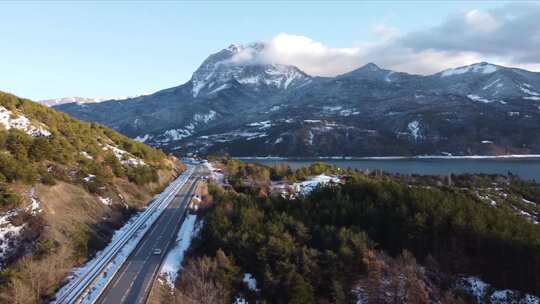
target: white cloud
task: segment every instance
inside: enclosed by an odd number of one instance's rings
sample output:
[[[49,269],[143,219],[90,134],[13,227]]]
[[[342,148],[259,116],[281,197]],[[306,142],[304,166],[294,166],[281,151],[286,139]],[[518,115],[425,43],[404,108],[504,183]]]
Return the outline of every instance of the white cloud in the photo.
[[[272,39],[267,45],[264,52],[264,56],[267,61],[296,65],[309,74],[325,76],[334,75],[356,68],[359,64],[358,59],[362,57],[362,53],[361,49],[357,47],[345,48],[332,48],[305,36],[282,33]]]
[[[242,57],[249,58],[255,62],[271,62],[296,66],[311,75],[324,76],[334,76],[351,71],[369,62],[373,62],[384,68],[413,73],[426,74],[438,72],[445,69],[481,61],[482,57],[474,53],[468,52],[447,52],[428,49],[416,51],[398,44],[397,29],[380,25],[373,30],[380,35],[380,40],[372,42],[367,42],[347,48],[333,48],[322,43],[305,36],[282,33],[267,42],[263,52],[257,58],[241,55]]]
[[[333,76],[351,71],[371,61],[384,68],[416,74],[431,74],[442,70],[484,61],[507,66],[519,67],[531,70],[540,70],[540,24],[537,19],[540,14],[540,5],[519,6],[508,5],[491,11],[472,10],[450,17],[439,25],[425,30],[402,34],[399,29],[385,24],[374,25],[372,29],[377,39],[373,41],[367,41],[345,48],[335,48],[305,36],[282,32],[266,43],[263,51],[259,53],[246,50],[239,53],[234,60],[238,62],[272,62],[297,66],[308,74],[322,76]]]
[[[465,22],[469,25],[475,30],[483,32],[493,32],[499,28],[500,24],[491,13],[483,11],[477,10],[470,10],[465,15]]]

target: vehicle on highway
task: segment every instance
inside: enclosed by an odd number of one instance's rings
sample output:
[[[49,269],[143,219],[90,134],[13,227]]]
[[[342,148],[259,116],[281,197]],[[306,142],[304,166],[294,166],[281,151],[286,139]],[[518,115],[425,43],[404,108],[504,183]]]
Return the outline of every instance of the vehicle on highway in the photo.
[[[153,254],[156,255],[161,255],[162,251],[162,250],[157,248],[153,250]]]

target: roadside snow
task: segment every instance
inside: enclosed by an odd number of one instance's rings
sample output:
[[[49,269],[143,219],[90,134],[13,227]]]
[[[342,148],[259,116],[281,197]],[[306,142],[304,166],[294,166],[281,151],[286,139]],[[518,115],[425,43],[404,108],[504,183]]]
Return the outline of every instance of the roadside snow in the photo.
[[[174,194],[173,189],[178,189],[185,184],[188,178],[193,171],[193,167],[190,166],[186,172],[176,180],[171,183],[163,192],[156,196],[152,204],[142,211],[132,216],[128,222],[118,230],[114,234],[109,244],[102,250],[96,253],[94,257],[82,266],[74,269],[68,279],[68,283],[63,286],[57,293],[57,298],[59,298],[71,290],[73,285],[81,283],[79,279],[87,277],[93,272],[93,268],[104,262],[103,259],[114,252],[115,248],[120,241],[124,239],[129,238],[126,242],[107,265],[96,281],[88,291],[83,295],[80,303],[94,303],[101,292],[107,285],[115,274],[120,268],[143,237],[167,206],[164,202],[166,201],[170,202],[171,198]]]
[[[181,227],[176,236],[175,245],[167,254],[159,272],[159,276],[163,277],[168,285],[173,288],[179,272],[182,268],[182,264],[185,253],[188,249],[190,247],[191,241],[196,235],[197,231],[195,224],[197,216],[190,214],[186,216],[186,217]]]

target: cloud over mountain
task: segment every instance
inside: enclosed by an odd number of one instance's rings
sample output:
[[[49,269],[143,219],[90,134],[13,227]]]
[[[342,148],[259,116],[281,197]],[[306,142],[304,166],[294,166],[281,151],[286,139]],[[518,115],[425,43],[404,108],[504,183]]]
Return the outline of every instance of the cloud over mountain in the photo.
[[[475,62],[486,61],[540,71],[540,23],[536,21],[540,13],[540,5],[530,4],[528,5],[508,5],[488,11],[472,10],[453,15],[439,25],[425,30],[401,34],[399,29],[385,24],[374,25],[372,30],[380,38],[374,41],[364,41],[347,48],[335,48],[305,36],[286,33],[281,33],[265,43],[263,51],[255,52],[249,49],[235,56],[236,62],[273,62],[297,66],[309,74],[323,76],[333,76],[350,71],[369,62],[375,62],[383,67],[411,73],[428,74],[452,67],[471,64]]]

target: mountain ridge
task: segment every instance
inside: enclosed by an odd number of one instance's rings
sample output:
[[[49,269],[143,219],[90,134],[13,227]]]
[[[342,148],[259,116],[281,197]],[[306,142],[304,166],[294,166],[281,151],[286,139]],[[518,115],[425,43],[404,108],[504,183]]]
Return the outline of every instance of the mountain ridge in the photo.
[[[210,55],[184,84],[126,101],[118,100],[86,105],[68,104],[60,105],[55,108],[85,120],[102,123],[131,137],[174,153],[228,153],[237,156],[333,156],[337,155],[358,156],[420,155],[424,154],[485,155],[540,153],[540,141],[530,136],[539,130],[540,73],[481,62],[428,75],[418,75],[388,70],[371,63],[335,77],[313,77],[292,66],[275,64],[263,55],[264,44],[234,45]],[[481,144],[490,140],[493,145]],[[197,120],[206,115],[208,120]],[[506,131],[500,123],[506,123]]]

